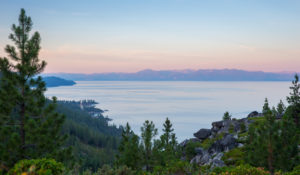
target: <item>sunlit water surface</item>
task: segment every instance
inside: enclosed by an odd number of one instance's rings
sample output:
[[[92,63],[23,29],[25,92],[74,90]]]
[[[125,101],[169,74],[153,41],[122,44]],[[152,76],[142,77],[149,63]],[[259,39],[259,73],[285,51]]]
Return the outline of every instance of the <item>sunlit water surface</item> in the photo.
[[[112,123],[119,125],[125,125],[128,121],[135,132],[139,134],[142,123],[146,120],[152,120],[161,134],[162,125],[167,116],[173,124],[175,131],[179,141],[193,137],[193,133],[202,128],[211,128],[211,122],[221,120],[224,112],[228,111],[236,118],[246,117],[248,113],[254,110],[260,111],[264,102],[264,98],[268,98],[271,105],[276,105],[281,98],[285,102],[286,97],[289,93],[290,82],[216,82],[172,81],[155,81],[151,82],[137,81],[77,81],[75,86],[69,86],[49,88],[46,94],[48,97],[52,96],[56,96],[61,100],[74,100],[93,99],[99,103],[98,107],[102,109],[107,109],[106,115],[113,119]]]

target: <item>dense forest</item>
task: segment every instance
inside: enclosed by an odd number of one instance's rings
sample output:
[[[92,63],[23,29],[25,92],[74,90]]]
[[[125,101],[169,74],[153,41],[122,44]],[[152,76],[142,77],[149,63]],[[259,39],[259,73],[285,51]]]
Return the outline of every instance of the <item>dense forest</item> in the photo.
[[[84,100],[79,102],[73,101],[58,101],[57,104],[56,111],[66,116],[64,124],[62,127],[62,134],[68,135],[66,142],[66,146],[71,146],[73,150],[73,155],[77,163],[78,168],[83,169],[88,169],[95,170],[105,164],[113,164],[114,156],[117,152],[117,148],[119,144],[122,130],[122,128],[119,128],[114,125],[109,125],[110,119],[103,116],[103,111],[95,107],[96,102],[91,100],[89,101]]]
[[[265,175],[269,174],[284,175],[300,175],[300,86],[298,74],[294,79],[290,88],[291,92],[286,99],[289,104],[286,108],[281,100],[276,107],[270,107],[267,99],[266,99],[261,113],[253,112],[247,118],[239,119],[232,118],[229,112],[225,112],[222,120],[213,123],[211,129],[202,129],[194,134],[195,138],[188,139],[181,143],[178,143],[171,121],[166,117],[160,137],[156,127],[152,121],[146,120],[141,127],[141,135],[135,134],[128,123],[123,127],[119,127],[109,124],[110,119],[102,115],[104,111],[96,107],[97,102],[92,100],[72,101],[57,101],[56,97],[49,99],[45,98],[46,85],[41,76],[37,76],[45,69],[46,62],[40,60],[39,55],[41,38],[37,31],[31,35],[32,23],[31,18],[26,15],[25,10],[21,9],[18,25],[12,25],[12,34],[8,35],[14,44],[5,47],[8,57],[0,57],[0,70],[2,74],[0,85],[0,174],[19,175],[58,175],[62,174],[105,175],[181,175],[185,174],[194,175],[202,174],[207,175]]]

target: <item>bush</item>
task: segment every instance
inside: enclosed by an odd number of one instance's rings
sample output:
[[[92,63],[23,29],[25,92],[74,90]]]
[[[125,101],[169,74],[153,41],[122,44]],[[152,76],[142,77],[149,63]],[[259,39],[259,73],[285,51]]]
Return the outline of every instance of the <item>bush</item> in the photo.
[[[200,147],[202,146],[200,142],[196,142],[190,141],[190,143],[189,141],[184,149],[185,154],[188,160],[192,159],[196,154],[195,149],[195,148]]]
[[[295,167],[294,168],[292,172],[285,173],[284,175],[299,175],[300,173],[300,165],[299,165]]]
[[[270,173],[262,168],[252,167],[249,165],[242,165],[235,167],[231,167],[215,168],[211,174],[209,175],[269,175]]]
[[[239,165],[244,164],[244,159],[245,155],[244,154],[244,150],[241,148],[236,148],[231,150],[227,152],[226,152],[222,158],[222,159],[225,163],[225,164],[229,166],[230,165]]]
[[[98,171],[94,174],[92,175],[135,175],[136,173],[136,172],[125,166],[123,166],[116,168],[112,168],[108,165],[103,165],[102,168],[98,169]]]
[[[230,134],[234,133],[235,129],[233,124],[230,124],[229,129],[228,130]]]
[[[174,160],[170,162],[165,166],[163,168],[162,166],[158,166],[154,167],[153,175],[161,175],[178,174],[189,174],[193,172],[194,171],[194,167],[188,162],[178,160]]]
[[[213,143],[217,141],[222,139],[224,137],[224,133],[222,133],[218,134],[215,138],[208,138],[202,141],[200,146],[205,149],[206,149],[210,148]]]
[[[53,159],[48,159],[44,158],[42,159],[36,159],[26,160],[22,160],[15,164],[13,168],[10,170],[8,174],[11,175],[19,175],[23,174],[30,175],[59,175],[63,173],[64,169],[63,163],[57,162]]]
[[[246,126],[244,122],[243,121],[240,125],[240,132],[242,133],[246,132]]]

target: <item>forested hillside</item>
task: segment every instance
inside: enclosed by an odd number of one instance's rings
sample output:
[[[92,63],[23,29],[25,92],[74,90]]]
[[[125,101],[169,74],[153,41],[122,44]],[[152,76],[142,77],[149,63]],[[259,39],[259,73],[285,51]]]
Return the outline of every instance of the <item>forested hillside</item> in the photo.
[[[43,77],[43,79],[45,82],[47,87],[51,87],[66,86],[71,86],[77,84],[74,81],[70,80],[68,80],[57,77],[49,76],[51,77]]]
[[[62,128],[62,133],[67,135],[68,137],[66,141],[67,146],[72,146],[75,159],[78,164],[79,164],[81,169],[89,169],[96,170],[104,164],[112,164],[120,139],[122,128],[118,128],[117,126],[109,124],[110,119],[103,116],[103,110],[99,109],[95,107],[96,102],[91,100],[87,101],[86,100],[82,101],[58,101],[56,111],[65,115],[66,117],[65,122]]]

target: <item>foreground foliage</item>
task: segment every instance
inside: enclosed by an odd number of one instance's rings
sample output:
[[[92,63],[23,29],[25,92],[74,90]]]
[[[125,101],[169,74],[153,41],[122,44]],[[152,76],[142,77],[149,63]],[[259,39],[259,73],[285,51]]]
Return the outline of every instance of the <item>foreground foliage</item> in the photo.
[[[8,175],[59,175],[63,174],[64,170],[64,167],[62,163],[57,162],[53,159],[46,159],[45,158],[41,159],[23,160],[22,160],[15,164],[13,168],[9,171]]]

